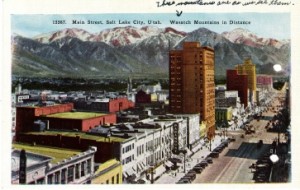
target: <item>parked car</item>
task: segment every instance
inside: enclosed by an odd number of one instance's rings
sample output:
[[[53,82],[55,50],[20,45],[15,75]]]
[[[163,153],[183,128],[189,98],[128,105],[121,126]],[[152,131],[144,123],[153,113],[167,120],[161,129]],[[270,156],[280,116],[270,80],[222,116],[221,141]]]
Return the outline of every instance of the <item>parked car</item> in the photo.
[[[208,166],[208,162],[206,161],[202,161],[198,164],[196,164],[202,167],[204,167]]]
[[[209,157],[214,158],[218,158],[219,156],[219,152],[216,152],[214,151],[210,153],[209,156]]]
[[[212,157],[207,157],[205,160],[210,164],[214,163],[213,162]]]
[[[181,179],[176,183],[179,184],[184,184],[191,183],[191,181],[187,179]]]
[[[193,168],[193,172],[194,171],[197,173],[203,173],[201,172],[205,169],[204,168],[200,166],[196,166]]]
[[[223,149],[218,147],[214,149],[213,148],[213,152],[217,152],[220,153],[224,150]]]
[[[259,140],[259,142],[257,144],[257,148],[261,148],[263,144],[263,140]]]
[[[194,180],[193,177],[189,176],[184,176],[179,180],[189,180],[189,184],[190,183]]]
[[[188,177],[192,180],[194,180],[196,177],[196,173],[188,173],[184,176],[187,177]]]
[[[228,138],[230,142],[235,142],[236,140],[233,136],[232,138]]]
[[[223,145],[226,147],[228,147],[228,140],[225,141],[220,144]]]

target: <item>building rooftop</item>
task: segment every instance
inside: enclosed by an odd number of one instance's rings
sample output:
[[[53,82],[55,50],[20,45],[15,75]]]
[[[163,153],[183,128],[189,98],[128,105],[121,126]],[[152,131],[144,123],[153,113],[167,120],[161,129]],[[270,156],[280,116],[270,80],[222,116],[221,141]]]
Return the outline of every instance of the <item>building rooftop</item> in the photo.
[[[15,149],[20,150],[24,149],[27,152],[46,156],[52,158],[51,163],[56,163],[73,156],[78,154],[82,152],[83,151],[69,149],[49,147],[37,145],[21,144],[14,143],[12,146]],[[31,162],[34,162],[34,159],[30,159],[30,158],[28,159],[33,161]]]
[[[53,118],[72,119],[86,119],[102,116],[106,115],[107,114],[92,112],[65,112],[61,113],[57,113],[49,115],[44,116],[46,117]]]
[[[102,142],[121,142],[125,141],[125,140],[130,137],[115,137],[113,136],[107,137],[96,135],[94,135],[82,132],[73,131],[67,132],[69,131],[46,131],[42,132],[28,132],[25,134],[37,135],[41,136],[44,135],[48,135],[55,136],[60,135],[64,136],[73,137],[79,136],[82,139],[97,140],[95,141]]]

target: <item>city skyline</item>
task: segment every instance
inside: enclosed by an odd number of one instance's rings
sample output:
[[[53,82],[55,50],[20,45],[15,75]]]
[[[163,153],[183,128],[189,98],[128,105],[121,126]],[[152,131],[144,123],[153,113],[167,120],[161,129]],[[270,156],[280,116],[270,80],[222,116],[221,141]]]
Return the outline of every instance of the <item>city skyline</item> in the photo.
[[[175,17],[174,14],[166,13],[161,14],[71,14],[65,15],[67,14],[27,15],[11,15],[12,20],[11,24],[12,34],[16,34],[30,38],[35,37],[41,34],[50,33],[67,28],[78,28],[83,29],[91,33],[96,33],[106,29],[125,26],[133,26],[139,28],[146,26],[154,26],[159,28],[172,27],[178,30],[186,32],[190,32],[199,28],[204,27],[209,29],[215,32],[220,33],[233,30],[237,28],[243,28],[252,32],[261,37],[268,38],[273,38],[281,40],[286,39],[290,39],[290,14],[286,13],[213,13],[184,13],[179,17]],[[193,20],[204,21],[212,21],[219,24],[194,24]],[[172,19],[174,21],[191,21],[191,24],[171,24]],[[230,24],[230,21],[246,21],[250,24]],[[55,24],[55,20],[65,20],[66,24]],[[94,24],[88,24],[89,20],[94,22]],[[115,21],[108,24],[106,21]],[[224,25],[223,20],[228,23]],[[149,24],[147,21],[153,21]],[[154,21],[159,21],[159,23],[153,22]],[[31,22],[34,18],[35,22]],[[99,24],[100,20],[103,24]],[[137,21],[133,23],[134,19]]]

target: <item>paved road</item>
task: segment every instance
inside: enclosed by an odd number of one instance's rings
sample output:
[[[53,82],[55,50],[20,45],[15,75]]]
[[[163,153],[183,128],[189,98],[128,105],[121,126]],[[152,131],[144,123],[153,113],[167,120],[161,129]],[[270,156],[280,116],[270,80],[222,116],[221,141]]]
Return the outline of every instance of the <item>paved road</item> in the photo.
[[[199,183],[254,183],[253,177],[253,173],[249,167],[252,163],[255,163],[258,158],[266,152],[267,152],[270,145],[277,137],[277,133],[271,133],[266,131],[265,126],[273,116],[276,113],[271,110],[263,113],[263,116],[268,116],[263,119],[259,120],[252,120],[249,124],[254,126],[256,132],[255,134],[247,135],[243,138],[240,136],[245,133],[243,130],[237,131],[228,131],[229,136],[236,136],[236,142],[232,143],[221,153],[219,158],[214,159],[214,163],[208,166],[201,174],[197,174],[197,178],[192,182],[196,184]],[[276,107],[281,104],[276,97],[271,106]],[[263,140],[264,144],[261,148],[257,149],[257,143],[259,140]]]

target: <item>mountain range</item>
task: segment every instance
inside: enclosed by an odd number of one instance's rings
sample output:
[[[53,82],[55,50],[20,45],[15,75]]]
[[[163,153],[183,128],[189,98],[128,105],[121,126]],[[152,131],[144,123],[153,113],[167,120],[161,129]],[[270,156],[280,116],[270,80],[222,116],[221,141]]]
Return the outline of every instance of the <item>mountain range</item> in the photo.
[[[12,45],[13,49],[12,64],[12,74],[19,76],[56,77],[62,76],[73,77],[91,77],[95,78],[109,76],[121,76],[136,75],[148,76],[163,75],[167,76],[168,72],[168,52],[172,49],[181,49],[183,41],[199,41],[202,46],[210,46],[214,48],[215,52],[215,75],[220,76],[226,76],[226,69],[232,69],[237,64],[241,64],[246,57],[251,56],[253,62],[257,67],[257,73],[266,74],[273,74],[272,67],[275,64],[280,64],[288,72],[290,61],[290,40],[281,40],[269,38],[262,38],[247,30],[240,28],[228,32],[224,32],[220,34],[209,30],[205,28],[200,28],[191,32],[183,32],[170,27],[165,28],[161,28],[146,26],[141,28],[137,28],[132,26],[127,26],[103,30],[97,33],[91,33],[82,29],[72,28],[68,28],[50,33],[42,34],[32,38],[28,38],[17,35],[12,35]]]

